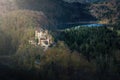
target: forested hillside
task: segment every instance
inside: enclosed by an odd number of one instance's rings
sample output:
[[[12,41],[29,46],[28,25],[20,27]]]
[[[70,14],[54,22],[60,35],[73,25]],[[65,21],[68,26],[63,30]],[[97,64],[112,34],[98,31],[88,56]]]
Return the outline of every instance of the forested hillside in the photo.
[[[119,22],[120,18],[120,8],[119,10],[120,6],[120,1],[118,0],[110,0],[112,1],[108,1],[99,3],[100,2],[91,4],[91,7],[89,7],[90,9],[91,14],[97,18],[104,22],[109,23],[115,24],[115,23]]]
[[[120,5],[119,0],[104,1],[104,0],[99,1],[97,0],[72,0],[73,2],[65,2],[62,0],[0,0],[0,80],[120,80],[120,22],[120,10],[119,12]],[[67,30],[64,26],[64,24],[67,24]],[[58,28],[57,25],[59,25],[62,29]],[[83,22],[85,24],[79,24]],[[46,49],[45,45],[48,45]],[[74,26],[77,24],[79,26]]]

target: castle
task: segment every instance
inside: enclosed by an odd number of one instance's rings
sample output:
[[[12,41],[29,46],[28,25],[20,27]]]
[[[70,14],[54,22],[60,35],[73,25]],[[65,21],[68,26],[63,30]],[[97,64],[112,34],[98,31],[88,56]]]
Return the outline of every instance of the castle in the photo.
[[[52,43],[52,37],[53,36],[49,35],[48,30],[46,30],[38,29],[40,30],[36,30],[35,33],[35,38],[38,39],[38,43],[37,44],[42,46],[40,47],[49,47]]]
[[[38,45],[44,48],[45,51],[49,46],[51,46],[53,42],[52,37],[49,33],[48,30],[38,29],[36,29],[35,32],[35,40],[29,40],[29,43],[33,45]]]
[[[42,47],[42,49],[43,47],[45,51],[53,42],[52,37],[49,33],[48,30],[44,30],[40,28],[39,28],[35,30],[35,40],[33,41],[34,40],[29,40],[29,43],[36,45],[38,45]]]

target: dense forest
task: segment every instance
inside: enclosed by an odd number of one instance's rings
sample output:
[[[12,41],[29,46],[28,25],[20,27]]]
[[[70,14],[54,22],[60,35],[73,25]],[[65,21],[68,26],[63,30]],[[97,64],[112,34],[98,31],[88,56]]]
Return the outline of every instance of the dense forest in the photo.
[[[110,72],[109,70],[113,69],[119,72],[118,67],[118,65],[114,65],[119,62],[117,58],[119,52],[115,52],[118,51],[120,47],[118,46],[120,45],[119,42],[119,37],[116,31],[115,30],[111,30],[106,27],[79,27],[81,28],[74,29],[74,28],[67,30],[66,30],[61,34],[63,35],[61,39],[65,41],[65,43],[69,46],[72,51],[76,50],[80,53],[85,56],[87,60],[91,62],[95,62],[97,66],[98,68],[99,66],[98,70],[107,72],[106,71]],[[117,69],[114,69],[115,67]]]
[[[1,0],[0,7],[1,8],[0,15],[0,80],[120,80],[120,19],[119,6],[120,0],[110,0],[112,1],[104,0],[106,1],[101,0],[100,2],[97,0],[86,0],[89,2],[85,2],[79,3],[84,0],[77,0],[78,2],[65,2],[61,0],[35,0],[37,1],[29,0]],[[39,42],[38,41],[35,36],[36,35],[35,31],[38,29],[47,30],[54,40],[52,45],[50,45],[45,51],[42,46],[38,45],[34,45],[29,42],[29,40],[35,40],[35,42]],[[90,27],[86,26],[74,26],[71,28],[64,29],[61,24],[62,29],[59,29],[57,25],[64,23],[79,22],[82,21],[94,21],[104,25],[97,27],[99,26],[94,26]]]

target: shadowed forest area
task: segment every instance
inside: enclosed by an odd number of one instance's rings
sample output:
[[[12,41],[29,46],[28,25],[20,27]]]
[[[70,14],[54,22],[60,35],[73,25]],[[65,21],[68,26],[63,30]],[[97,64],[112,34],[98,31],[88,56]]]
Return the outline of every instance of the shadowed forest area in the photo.
[[[118,0],[84,0],[86,1],[80,0],[34,0],[0,0],[0,58],[0,80],[120,80],[120,13],[119,9],[120,5],[120,1]],[[45,49],[44,44],[49,44],[46,42],[44,42],[44,38],[47,38],[49,43],[49,37],[47,36],[51,36],[52,41],[49,46]],[[96,22],[96,24],[101,24],[101,26],[87,26],[92,24],[91,22]],[[85,26],[81,25],[82,22],[89,22],[84,24]],[[63,26],[69,24],[70,26]],[[46,31],[49,34],[45,34]]]

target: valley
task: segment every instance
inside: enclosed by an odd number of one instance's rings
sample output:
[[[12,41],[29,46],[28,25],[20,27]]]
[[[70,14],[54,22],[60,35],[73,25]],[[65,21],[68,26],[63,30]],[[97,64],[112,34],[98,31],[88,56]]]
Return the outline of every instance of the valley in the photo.
[[[120,22],[120,15],[119,11],[120,1],[118,0],[0,0],[0,80],[120,80]]]

